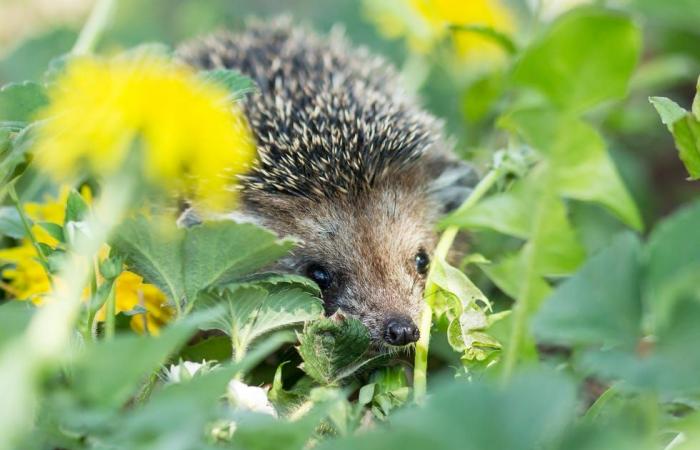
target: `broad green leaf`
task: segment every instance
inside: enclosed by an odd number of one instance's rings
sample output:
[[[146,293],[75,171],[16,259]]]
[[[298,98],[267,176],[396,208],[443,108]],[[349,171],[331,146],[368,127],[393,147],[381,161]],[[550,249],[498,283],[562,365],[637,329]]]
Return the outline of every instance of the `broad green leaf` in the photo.
[[[25,231],[16,208],[8,206],[2,206],[0,209],[0,235],[10,237],[14,239],[20,239],[25,236]]]
[[[641,244],[633,234],[625,233],[616,239],[610,247],[592,258],[572,277],[561,284],[547,300],[535,316],[533,326],[535,334],[542,340],[549,343],[568,345],[584,345],[589,344],[620,345],[629,348],[635,345],[640,336],[641,304],[640,296],[641,270]]]
[[[187,297],[190,301],[196,297],[197,292],[208,287],[230,283],[275,261],[286,254],[293,246],[293,240],[279,240],[274,233],[251,224],[240,224],[230,221],[219,221],[206,223],[188,228],[185,232],[185,239],[182,254],[185,262],[183,267]]]
[[[654,338],[643,341],[635,348],[626,351],[613,348],[607,348],[597,351],[592,350],[584,353],[580,358],[582,366],[587,370],[595,373],[602,379],[608,381],[625,380],[618,385],[625,390],[654,392],[672,396],[696,395],[700,387],[700,380],[697,375],[700,371],[700,354],[697,350],[697,344],[700,340],[700,329],[697,325],[700,321],[700,300],[695,286],[694,294],[674,303],[670,319],[666,325],[657,329]]]
[[[214,69],[216,70],[205,71],[201,73],[201,76],[205,81],[217,84],[227,89],[230,93],[229,100],[234,101],[242,99],[246,95],[255,91],[256,88],[254,82],[248,77],[243,75],[237,71],[226,69]]]
[[[366,327],[357,319],[337,315],[330,318],[325,318],[309,323],[299,337],[300,343],[298,350],[304,362],[302,367],[306,374],[322,385],[334,385],[344,378],[350,375],[367,362],[367,354],[370,344],[370,336]]]
[[[234,355],[238,360],[242,357],[248,347],[259,337],[274,330],[300,324],[306,321],[319,318],[324,311],[320,300],[314,296],[303,290],[291,287],[272,288],[266,289],[253,285],[242,285],[220,290],[218,293],[212,292],[202,293],[195,304],[198,309],[207,309],[213,306],[225,305],[225,309],[212,320],[202,325],[203,328],[216,328],[230,335],[234,345]]]
[[[495,263],[478,265],[496,285],[501,290],[512,298],[517,298],[519,292],[522,288],[522,283],[526,281],[522,275],[525,271],[522,262],[522,253],[507,256]],[[541,277],[533,277],[527,282],[531,283],[534,298],[543,299],[550,294],[551,288],[547,282]]]
[[[228,336],[215,336],[202,341],[184,348],[179,355],[183,360],[199,362],[205,361],[217,361],[224,362],[230,360],[232,355],[231,341]]]
[[[25,124],[33,120],[35,114],[39,109],[48,104],[48,97],[43,87],[36,83],[28,82],[22,83],[11,83],[0,88],[0,122],[13,122]]]
[[[527,49],[516,67],[514,76],[516,83],[535,89],[547,97],[555,105],[566,110],[583,111],[604,101],[622,98],[626,93],[629,80],[638,60],[641,47],[641,34],[637,25],[621,13],[600,9],[586,8],[564,15],[551,25],[544,36]],[[594,37],[604,37],[605,45]]]
[[[175,227],[175,223],[160,221],[152,222],[143,217],[127,221],[118,228],[112,241],[112,248],[115,253],[124,257],[129,268],[141,276],[149,283],[156,285],[174,303],[181,302],[186,299],[185,292],[185,283],[183,271],[184,258],[182,246],[185,231]]]
[[[69,51],[75,42],[77,35],[76,30],[63,28],[48,30],[37,30],[39,34],[26,39],[9,52],[4,54],[4,58],[0,61],[0,79],[4,80],[15,81],[30,79],[36,81],[40,80],[50,61],[58,55]]]
[[[495,194],[484,199],[471,208],[465,211],[457,211],[443,220],[441,226],[455,225],[464,228],[477,230],[482,229],[492,229],[501,233],[517,237],[526,240],[530,235],[532,227],[532,204],[536,197],[536,193],[531,191],[526,183],[518,183],[508,191]]]
[[[700,202],[696,201],[663,221],[654,229],[650,236],[646,249],[646,255],[647,266],[645,291],[646,303],[653,307],[666,299],[666,294],[673,289],[687,277],[693,278],[697,280],[700,273]]]
[[[555,447],[566,431],[575,415],[576,405],[576,392],[573,383],[558,374],[545,372],[521,374],[504,389],[482,382],[465,383],[452,380],[436,386],[423,408],[407,408],[392,416],[390,427],[375,427],[365,432],[322,443],[318,450],[371,449],[392,449],[415,450],[429,448],[451,450],[472,450],[495,449],[523,450]]]
[[[225,392],[229,382],[238,370],[237,365],[230,365],[197,376],[186,382],[168,385],[153,394],[149,401],[135,408],[126,409],[117,420],[110,422],[110,428],[105,440],[118,448],[141,449],[157,449],[161,450],[172,449],[206,449],[209,440],[205,433],[208,423],[216,419],[221,406],[218,401]]]
[[[119,407],[134,393],[140,381],[163,364],[167,357],[188,339],[197,328],[199,317],[180,322],[165,329],[159,337],[151,337],[130,335],[117,337],[111,341],[105,341],[87,346],[86,350],[81,354],[72,371],[72,381],[75,392],[85,401],[95,405],[103,405],[111,407]]]
[[[636,206],[619,176],[614,164],[606,152],[604,141],[596,130],[576,117],[543,108],[529,108],[515,111],[501,118],[500,125],[518,134],[543,155],[549,167],[551,188],[563,196],[574,199],[599,203],[609,209],[625,223],[638,230],[642,228],[642,221]]]
[[[278,288],[281,287],[294,287],[302,289],[317,297],[321,297],[321,291],[317,284],[307,277],[295,274],[285,273],[264,272],[254,274],[248,277],[244,277],[240,282],[255,284],[263,287],[270,286]]]
[[[126,257],[127,264],[147,281],[156,285],[174,301],[191,303],[196,297],[198,292],[216,285],[228,284],[268,265],[287,253],[294,243],[289,240],[278,240],[273,233],[250,224],[239,224],[231,221],[211,222],[185,229],[178,229],[174,222],[154,221],[139,218],[128,221],[119,228],[113,240],[113,246],[116,252]]]
[[[649,100],[655,108],[663,122],[672,133],[674,123],[683,118],[687,113],[687,111],[671,100],[664,97],[650,97]]]
[[[29,323],[34,311],[30,302],[12,301],[0,304],[0,349],[4,348],[4,344],[13,339],[19,337]]]

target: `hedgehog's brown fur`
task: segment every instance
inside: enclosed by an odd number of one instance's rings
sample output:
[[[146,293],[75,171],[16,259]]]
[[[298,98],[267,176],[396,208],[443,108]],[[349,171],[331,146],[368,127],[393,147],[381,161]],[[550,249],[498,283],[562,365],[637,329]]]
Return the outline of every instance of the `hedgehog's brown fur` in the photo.
[[[438,121],[418,107],[415,101],[401,89],[398,75],[388,63],[362,49],[352,49],[337,31],[326,38],[289,25],[289,20],[254,24],[239,34],[221,33],[181,47],[179,58],[202,69],[232,68],[254,79],[259,90],[244,101],[245,110],[257,140],[259,159],[256,167],[243,178],[243,206],[237,216],[243,215],[282,234],[299,237],[304,243],[283,263],[283,268],[302,273],[313,263],[323,263],[334,275],[334,286],[323,293],[328,312],[340,309],[361,318],[377,342],[382,340],[388,322],[399,316],[416,322],[422,302],[423,276],[415,272],[415,255],[420,249],[431,250],[434,238],[431,225],[441,202],[430,192],[433,179],[458,165],[448,154]],[[451,183],[466,178],[452,175]]]

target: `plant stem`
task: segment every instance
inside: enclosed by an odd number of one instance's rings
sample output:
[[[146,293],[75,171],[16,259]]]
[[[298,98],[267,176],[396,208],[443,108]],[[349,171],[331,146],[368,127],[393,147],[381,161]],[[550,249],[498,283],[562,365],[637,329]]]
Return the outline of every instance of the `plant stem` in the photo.
[[[420,338],[416,344],[414,370],[414,400],[418,403],[423,401],[427,392],[427,361],[429,349],[430,335],[432,324],[432,309],[428,301],[424,301],[419,327]],[[494,185],[500,178],[504,172],[498,168],[494,168],[481,180],[463,203],[455,212],[455,214],[463,213],[475,205]],[[442,234],[436,247],[433,258],[437,260],[445,260],[460,228],[456,226],[448,226]],[[428,275],[425,292],[425,298],[428,299],[437,293],[438,288],[432,281],[432,269]]]
[[[130,204],[135,185],[134,180],[124,176],[108,180],[94,208],[95,213],[88,222],[89,236],[77,242],[75,251],[68,254],[62,265],[60,278],[63,282],[57,284],[52,295],[52,300],[35,312],[28,326],[22,335],[5,345],[0,353],[0,396],[3,400],[3,408],[13,413],[3,415],[0,425],[0,448],[17,448],[16,442],[32,429],[38,400],[41,375],[47,368],[56,363],[70,344],[75,322],[78,317],[82,303],[83,289],[89,281],[90,267],[85,262],[85,257],[94,258],[110,232],[121,220]]]
[[[530,242],[525,245],[522,256],[523,260],[523,266],[522,283],[518,289],[516,302],[513,308],[511,330],[507,346],[506,344],[502,365],[501,382],[505,384],[511,377],[519,357],[522,343],[526,333],[526,325],[528,317],[528,313],[532,308],[533,297],[532,292],[532,281],[535,275],[534,271],[535,261],[535,250]],[[540,229],[539,221],[542,216],[541,209],[545,207],[546,202],[540,201],[537,207],[537,211],[533,211],[535,219],[533,227],[536,230]]]
[[[105,326],[105,340],[113,340],[115,333],[116,296],[116,283],[113,283],[110,289],[107,299],[106,303]]]
[[[31,228],[32,228],[30,222],[18,197],[13,183],[8,185],[8,193],[13,204],[19,215],[26,234],[34,248],[52,286],[53,286],[53,280],[52,275],[48,269],[48,260]]]
[[[71,52],[74,55],[85,55],[93,52],[100,38],[104,32],[109,22],[113,12],[116,6],[117,0],[97,0],[91,11],[89,16],[79,35],[77,40]]]

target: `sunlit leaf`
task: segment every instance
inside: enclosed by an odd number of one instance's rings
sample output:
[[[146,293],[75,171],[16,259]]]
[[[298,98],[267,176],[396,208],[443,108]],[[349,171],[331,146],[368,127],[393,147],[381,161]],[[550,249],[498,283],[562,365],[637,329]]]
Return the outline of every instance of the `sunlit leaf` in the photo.
[[[544,95],[559,108],[577,111],[585,110],[603,101],[621,98],[626,94],[628,83],[639,57],[641,46],[641,34],[637,25],[628,16],[608,10],[588,8],[579,10],[563,16],[551,25],[543,37],[526,50],[515,71],[515,82],[535,89]],[[605,36],[605,45],[601,45],[593,36]]]

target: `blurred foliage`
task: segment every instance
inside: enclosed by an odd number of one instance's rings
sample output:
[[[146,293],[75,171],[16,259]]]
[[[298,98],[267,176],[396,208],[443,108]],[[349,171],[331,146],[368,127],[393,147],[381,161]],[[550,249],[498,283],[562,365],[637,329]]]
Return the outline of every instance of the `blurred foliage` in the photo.
[[[595,1],[565,12],[565,1],[501,1],[513,21],[470,21],[468,4],[446,0],[374,3],[349,0],[149,0],[121,0],[97,51],[111,55],[154,41],[172,49],[182,41],[219,28],[239,30],[252,15],[262,19],[290,13],[297,21],[324,32],[339,24],[351,40],[384,55],[396,65],[411,92],[444,121],[459,155],[478,164],[486,177],[469,202],[441,222],[445,234],[468,231],[469,253],[460,265],[448,260],[446,247],[433,260],[427,294],[433,314],[431,345],[418,348],[428,367],[411,366],[403,358],[373,358],[367,331],[356,319],[337,316],[323,319],[318,287],[299,276],[255,273],[293,249],[294,243],[248,223],[206,222],[185,230],[174,226],[169,198],[152,205],[153,193],[132,199],[138,213],[112,229],[109,255],[100,259],[70,342],[36,371],[31,366],[39,357],[19,344],[35,342],[38,311],[27,302],[10,301],[6,275],[0,301],[0,392],[11,407],[0,412],[0,448],[257,449],[342,448],[667,449],[700,448],[700,363],[697,348],[700,343],[700,204],[696,199],[700,174],[700,104],[696,92],[700,61],[700,0]],[[66,55],[80,30],[58,23],[5,50],[0,57],[0,247],[13,249],[23,242],[51,278],[96,230],[89,227],[94,208],[74,190],[60,205],[66,220],[35,220],[22,214],[27,205],[61,189],[33,167],[34,114],[48,102],[46,88],[71,60]],[[94,314],[113,302],[114,281],[127,268],[158,288],[178,318],[157,336],[130,332],[129,323],[147,310],[107,311],[104,324]],[[233,102],[252,90],[249,81],[232,71],[203,74],[201,78],[227,89]],[[413,383],[428,374],[428,396],[411,405]],[[86,173],[78,182],[102,197],[103,181]],[[55,244],[29,242],[35,228],[54,238]],[[479,51],[480,42],[501,55],[494,59]],[[2,272],[18,269],[12,261],[0,260]]]

